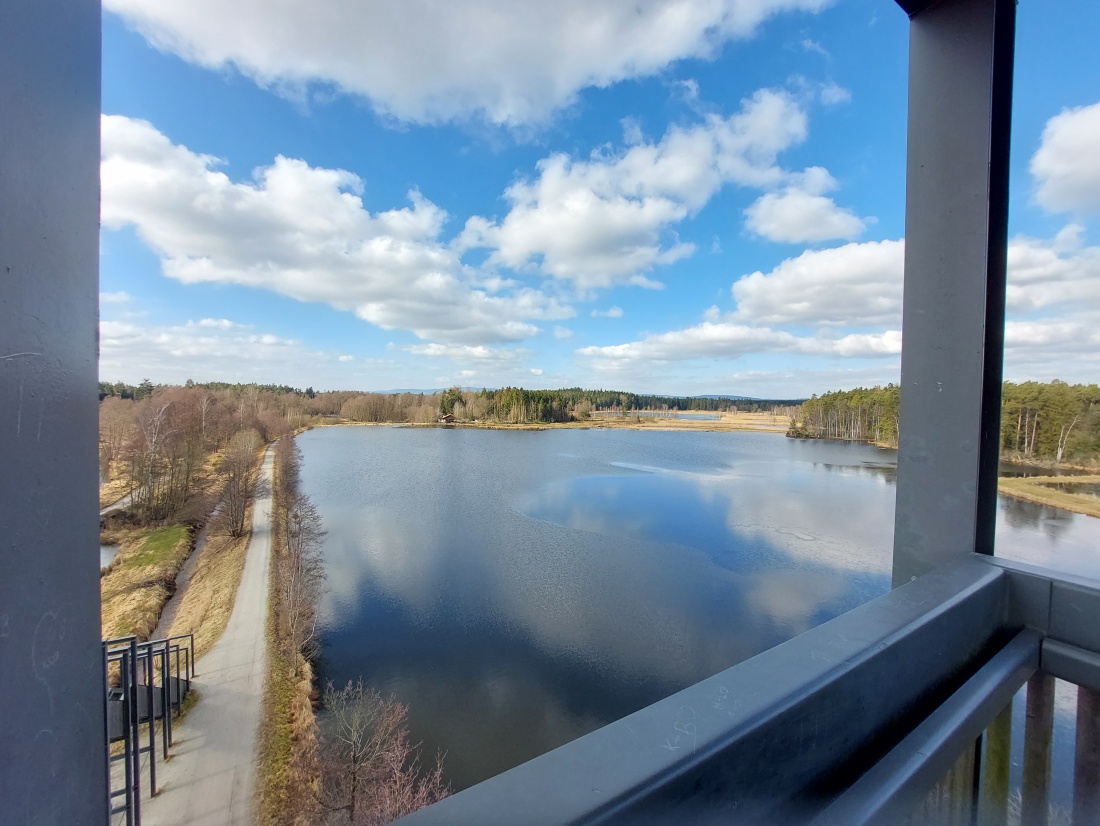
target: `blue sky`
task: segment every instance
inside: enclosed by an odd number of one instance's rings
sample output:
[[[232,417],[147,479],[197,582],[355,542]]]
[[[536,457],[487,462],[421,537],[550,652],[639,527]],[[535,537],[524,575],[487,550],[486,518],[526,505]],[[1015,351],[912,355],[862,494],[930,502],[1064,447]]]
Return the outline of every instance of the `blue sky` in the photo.
[[[376,390],[449,386],[603,387],[644,392],[794,397],[899,379],[908,20],[892,0],[560,0],[478,0],[449,4],[287,0],[276,17],[261,0],[104,0],[103,189],[101,256],[101,379],[111,380],[278,382],[327,389]],[[1088,0],[1024,0],[1019,7],[1011,205],[1006,378],[1100,381],[1100,8]]]

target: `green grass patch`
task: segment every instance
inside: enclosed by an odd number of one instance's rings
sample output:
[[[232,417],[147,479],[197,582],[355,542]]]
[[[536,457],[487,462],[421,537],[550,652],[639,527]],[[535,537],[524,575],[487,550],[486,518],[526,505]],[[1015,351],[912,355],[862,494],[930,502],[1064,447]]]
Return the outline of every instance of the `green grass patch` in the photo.
[[[182,541],[189,538],[189,528],[184,525],[172,525],[161,528],[153,529],[140,541],[140,545],[120,563],[120,567],[130,568],[157,567],[174,563],[178,547]]]

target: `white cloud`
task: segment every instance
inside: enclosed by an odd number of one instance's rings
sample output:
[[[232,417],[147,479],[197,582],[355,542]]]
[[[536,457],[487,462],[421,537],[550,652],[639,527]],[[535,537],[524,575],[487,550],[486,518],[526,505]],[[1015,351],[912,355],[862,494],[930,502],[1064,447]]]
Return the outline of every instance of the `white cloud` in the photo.
[[[560,326],[555,326],[553,332],[554,339],[565,340],[571,339],[574,335],[573,330]]]
[[[128,322],[104,321],[100,323],[100,375],[106,378],[132,379],[142,376],[157,376],[159,381],[182,383],[188,378],[254,381],[266,380],[284,382],[288,364],[313,362],[324,355],[305,347],[296,340],[258,331],[253,327],[224,320],[204,319],[171,326],[143,326]]]
[[[505,366],[514,364],[528,354],[526,350],[490,347],[482,345],[458,345],[435,343],[409,345],[401,348],[412,354],[434,358],[447,358],[462,364],[480,364],[490,366]]]
[[[214,328],[226,330],[241,326],[227,319],[202,318],[196,325],[206,328]]]
[[[832,81],[830,81],[822,85],[820,92],[820,98],[823,104],[830,106],[851,102],[852,96],[850,91]]]
[[[496,279],[479,286],[440,237],[446,213],[413,190],[409,207],[370,214],[358,194],[363,184],[352,172],[311,167],[303,161],[277,156],[272,165],[257,169],[251,182],[236,183],[214,168],[219,161],[175,144],[145,121],[107,115],[103,117],[102,222],[109,230],[130,224],[161,257],[164,274],[186,283],[210,282],[231,283],[271,290],[301,301],[321,301],[385,329],[404,328],[423,338],[460,342],[515,341],[539,332],[533,321],[572,317],[573,311],[540,292]]]
[[[819,54],[827,59],[831,59],[831,55],[819,42],[809,38],[801,40],[801,46],[805,51]]]
[[[1012,239],[1008,248],[1008,267],[1007,306],[1009,311],[1019,313],[1062,305],[1078,309],[1090,307],[1100,310],[1100,247],[1082,245],[1081,228],[1075,225],[1068,225],[1050,242],[1023,236]]]
[[[542,368],[531,368],[529,371],[531,375],[536,376],[542,376],[544,372]]]
[[[792,323],[853,326],[900,323],[904,245],[902,241],[885,241],[853,243],[830,249],[805,252],[794,258],[786,259],[768,273],[758,271],[742,277],[732,285],[732,294],[737,302],[736,318],[758,324],[787,324]]]
[[[130,295],[124,291],[118,291],[116,292],[100,292],[99,299],[101,304],[117,304],[129,302],[131,299]]]
[[[701,124],[688,128],[671,126],[659,143],[637,143],[624,152],[597,151],[586,161],[576,161],[561,153],[540,160],[536,179],[517,181],[504,193],[512,208],[499,224],[477,217],[468,220],[458,248],[483,247],[493,249],[489,262],[515,270],[532,269],[551,277],[572,282],[581,292],[621,284],[656,286],[646,275],[657,265],[670,264],[695,252],[692,244],[679,242],[670,228],[702,208],[724,183],[760,187],[780,184],[790,176],[777,165],[777,154],[807,138],[807,115],[789,93],[764,88],[742,103],[741,111],[727,118],[709,114]]]
[[[1100,102],[1063,111],[1049,120],[1044,128],[1040,146],[1030,161],[1030,170],[1036,182],[1036,197],[1040,205],[1053,212],[1094,213],[1100,211],[1100,132]]]
[[[810,167],[781,191],[766,193],[745,210],[746,225],[750,231],[769,240],[790,243],[817,242],[834,239],[852,239],[865,229],[866,223],[849,210],[837,206],[825,193],[836,188],[836,182],[824,167]]]
[[[851,334],[835,339],[820,337],[800,337],[784,331],[738,324],[730,320],[707,321],[690,328],[648,336],[638,341],[617,345],[584,347],[577,350],[578,355],[599,360],[604,366],[617,362],[663,362],[699,359],[735,359],[752,353],[790,353],[856,358],[881,357],[900,353],[901,331],[891,330],[878,333]]]
[[[624,314],[624,312],[622,308],[618,306],[613,306],[604,311],[596,310],[591,311],[591,317],[622,318]]]
[[[338,361],[345,363],[354,361],[354,356],[345,354],[338,356]]]
[[[769,273],[756,272],[741,278],[731,287],[738,304],[736,311],[724,315],[716,305],[704,311],[702,323],[688,328],[653,334],[622,344],[579,348],[576,352],[598,370],[637,377],[662,365],[705,360],[732,360],[751,354],[787,354],[791,356],[854,359],[890,359],[901,352],[901,308],[904,241],[884,241],[848,244],[829,250],[809,251],[782,262]],[[1070,224],[1049,242],[1020,236],[1010,241],[1008,255],[1008,320],[1006,326],[1006,377],[1019,379],[1060,377],[1077,381],[1093,381],[1100,368],[1100,247],[1083,246],[1081,228]]]
[[[494,123],[515,125],[543,121],[557,110],[574,102],[580,89],[609,86],[624,79],[654,75],[681,58],[711,58],[730,40],[749,37],[770,16],[791,11],[815,12],[831,4],[832,0],[604,0],[598,4],[582,0],[468,0],[462,3],[438,3],[427,0],[362,3],[332,0],[270,4],[256,0],[190,0],[178,4],[149,0],[106,0],[104,7],[122,17],[158,48],[210,69],[234,66],[259,84],[298,97],[317,85],[368,98],[379,112],[404,120],[434,122],[480,116]]]

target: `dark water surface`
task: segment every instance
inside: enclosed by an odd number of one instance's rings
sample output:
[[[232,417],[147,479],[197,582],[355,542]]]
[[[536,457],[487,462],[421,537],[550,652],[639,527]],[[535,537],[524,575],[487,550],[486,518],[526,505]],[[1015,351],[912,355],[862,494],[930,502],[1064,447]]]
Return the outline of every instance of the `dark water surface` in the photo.
[[[324,518],[329,592],[324,600],[323,676],[339,684],[358,677],[409,705],[413,738],[423,742],[426,754],[446,751],[446,774],[456,790],[505,770],[771,647],[888,590],[894,506],[895,453],[864,445],[788,439],[776,434],[651,432],[609,429],[514,431],[432,428],[349,427],[312,430],[297,438],[303,453],[302,484]],[[1005,498],[998,514],[998,553],[1099,577],[1100,520]]]

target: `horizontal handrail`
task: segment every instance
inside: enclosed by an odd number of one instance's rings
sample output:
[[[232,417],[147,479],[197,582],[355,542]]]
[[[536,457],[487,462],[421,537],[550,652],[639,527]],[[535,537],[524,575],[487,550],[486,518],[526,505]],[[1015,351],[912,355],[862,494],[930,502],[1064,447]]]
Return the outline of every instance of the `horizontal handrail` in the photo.
[[[880,812],[901,812],[985,728],[1030,674],[1041,668],[1100,689],[1100,624],[1078,622],[1080,616],[1100,617],[1100,582],[975,553],[943,567],[736,666],[550,752],[404,818],[409,826],[457,823],[509,824],[521,812],[529,824],[640,822],[809,822],[833,804],[853,822],[875,822]]]
[[[961,752],[981,734],[995,715],[1010,702],[1013,696],[1038,669],[1042,637],[1034,630],[1024,630],[992,658],[970,679],[813,821],[812,826],[855,826],[903,823],[927,793],[928,789],[952,767]]]

